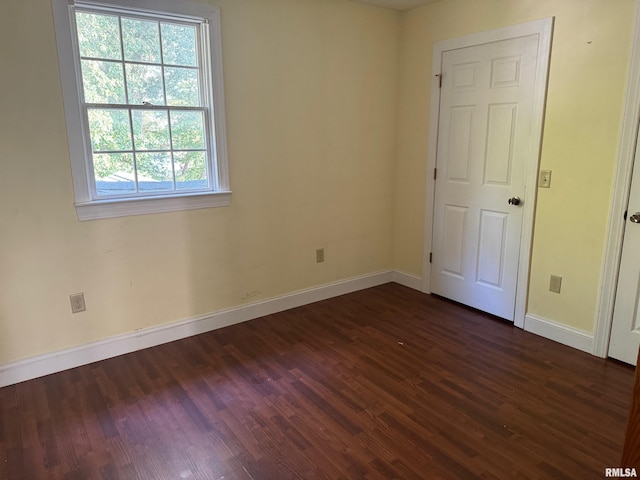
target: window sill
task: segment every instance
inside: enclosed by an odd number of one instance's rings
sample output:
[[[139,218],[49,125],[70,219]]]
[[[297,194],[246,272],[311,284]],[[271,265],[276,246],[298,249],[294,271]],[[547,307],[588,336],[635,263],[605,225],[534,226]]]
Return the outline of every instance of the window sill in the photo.
[[[82,221],[129,216],[176,211],[227,206],[230,204],[231,194],[230,190],[221,192],[209,192],[205,193],[163,196],[144,197],[132,199],[115,199],[75,203],[78,219]]]

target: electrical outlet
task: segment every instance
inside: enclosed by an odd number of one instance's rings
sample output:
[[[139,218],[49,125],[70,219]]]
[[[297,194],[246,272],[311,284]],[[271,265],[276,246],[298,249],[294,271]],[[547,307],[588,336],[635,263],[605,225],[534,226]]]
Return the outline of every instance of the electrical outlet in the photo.
[[[82,293],[78,293],[70,295],[71,309],[72,313],[77,313],[81,312],[86,311],[86,307],[85,303],[84,294]]]
[[[539,176],[539,187],[542,188],[550,188],[551,176],[551,170],[541,170]]]
[[[551,275],[550,278],[549,290],[552,292],[557,293],[561,293],[562,278],[561,276]]]
[[[316,250],[316,263],[320,263],[324,262],[324,249],[322,248]]]

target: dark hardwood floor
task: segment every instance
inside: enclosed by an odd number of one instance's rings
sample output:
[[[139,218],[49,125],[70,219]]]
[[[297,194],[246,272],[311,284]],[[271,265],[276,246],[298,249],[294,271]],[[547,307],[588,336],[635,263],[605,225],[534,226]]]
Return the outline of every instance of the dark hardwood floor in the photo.
[[[634,378],[633,368],[613,361],[600,359],[527,333],[484,314],[392,283],[157,347],[0,389],[0,479],[228,479],[527,479],[604,479],[606,467],[619,467]]]

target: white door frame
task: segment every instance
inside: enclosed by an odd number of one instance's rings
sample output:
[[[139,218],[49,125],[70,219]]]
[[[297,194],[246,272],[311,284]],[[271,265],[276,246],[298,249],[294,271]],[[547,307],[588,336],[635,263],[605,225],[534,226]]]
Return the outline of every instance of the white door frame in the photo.
[[[439,76],[441,72],[442,54],[447,51],[535,34],[539,35],[539,43],[534,93],[532,125],[532,136],[539,138],[538,142],[531,142],[530,162],[526,165],[525,184],[525,191],[523,195],[523,219],[518,267],[517,286],[515,305],[514,325],[523,329],[526,310],[534,216],[537,190],[537,180],[542,139],[542,133],[553,24],[553,17],[441,41],[434,45],[432,68],[431,96],[427,164],[427,173],[423,268],[423,292],[430,293],[430,280],[431,272],[430,253],[432,249],[433,218],[435,187],[433,175],[436,164],[440,99]]]
[[[640,144],[638,144],[638,133],[640,122],[640,0],[637,0],[634,32],[628,76],[616,170],[614,181],[610,210],[607,241],[601,279],[601,294],[599,300],[594,334],[593,355],[604,357],[608,356],[609,344],[617,285],[619,274],[625,222],[623,216],[628,204],[634,161],[640,161]]]

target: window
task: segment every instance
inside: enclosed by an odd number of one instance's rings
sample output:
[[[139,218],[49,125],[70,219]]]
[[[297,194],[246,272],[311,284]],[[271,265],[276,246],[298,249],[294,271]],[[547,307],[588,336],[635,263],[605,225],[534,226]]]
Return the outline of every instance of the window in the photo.
[[[218,8],[184,1],[158,0],[111,0],[108,4],[87,0],[83,1],[53,0],[55,24],[77,212],[81,220],[194,208],[228,205],[230,200],[226,153],[219,13]]]

